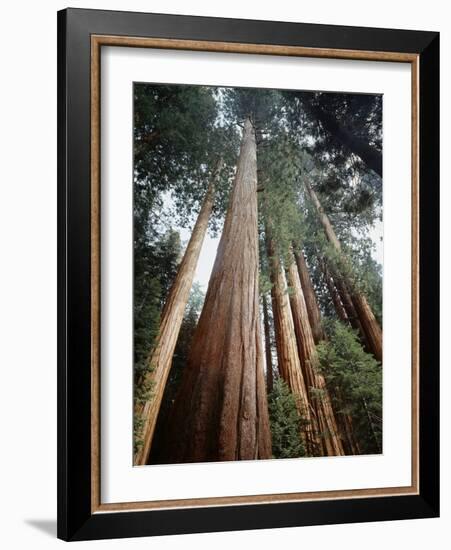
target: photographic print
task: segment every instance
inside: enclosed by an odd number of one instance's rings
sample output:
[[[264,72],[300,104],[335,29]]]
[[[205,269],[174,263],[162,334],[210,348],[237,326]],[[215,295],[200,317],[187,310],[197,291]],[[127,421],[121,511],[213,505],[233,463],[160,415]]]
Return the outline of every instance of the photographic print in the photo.
[[[382,279],[383,251],[382,156],[382,95],[341,92],[283,90],[144,83],[134,82],[134,164],[133,168],[134,294],[134,466],[269,459],[336,457],[382,454]]]
[[[95,10],[68,9],[58,12],[58,537],[64,540],[87,540],[438,517],[439,513],[439,102],[439,34],[435,32]]]

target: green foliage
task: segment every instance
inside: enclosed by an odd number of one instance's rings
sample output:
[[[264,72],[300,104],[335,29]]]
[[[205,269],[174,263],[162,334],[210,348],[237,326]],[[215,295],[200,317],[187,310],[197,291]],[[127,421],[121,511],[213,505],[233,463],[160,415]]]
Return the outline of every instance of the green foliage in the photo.
[[[134,357],[135,365],[139,372],[141,364],[146,361],[154,339],[158,331],[159,315],[171,285],[176,275],[181,253],[181,246],[179,233],[169,228],[164,234],[156,236],[155,241],[148,241],[145,253],[135,255],[134,300],[134,316],[135,330]]]
[[[220,175],[211,226],[214,233],[217,229],[218,220],[223,216],[238,148],[239,139],[235,126],[219,116],[220,101],[217,88],[198,86],[149,84],[139,83],[134,86],[134,212],[150,226],[158,223],[162,208],[169,197],[173,203],[172,215],[176,217],[179,225],[185,227],[196,217],[219,158],[223,158],[223,166]]]
[[[272,451],[274,458],[293,458],[302,457],[306,455],[305,447],[301,438],[301,434],[305,427],[305,420],[300,415],[296,406],[296,401],[294,396],[290,391],[287,384],[279,377],[274,382],[273,390],[268,397],[268,402],[272,443]]]
[[[325,168],[330,168],[340,173],[340,180],[341,184],[355,177],[366,178],[370,188],[381,190],[381,178],[368,169],[364,162],[344,145],[337,135],[328,131],[321,121],[320,112],[334,120],[356,138],[360,139],[380,154],[382,147],[382,95],[317,92],[309,92],[285,91],[283,95],[285,102],[285,110],[288,124],[292,132],[298,135],[301,143]]]
[[[169,229],[163,233],[153,232],[144,243],[138,244],[135,240],[134,275],[134,399],[135,405],[142,404],[150,397],[152,390],[151,384],[143,382],[146,374],[150,372],[149,357],[159,330],[160,314],[165,299],[176,274],[181,252],[181,246],[179,232]],[[141,421],[135,414],[134,427],[135,453],[141,442],[141,434],[142,426]]]
[[[355,285],[366,297],[371,308],[381,328],[383,323],[382,294],[383,290],[382,283],[382,267],[374,259],[372,255],[374,248],[374,243],[370,238],[366,238],[356,239],[352,245],[348,247],[349,255],[353,268]]]
[[[259,132],[269,132],[274,124],[281,121],[281,97],[278,91],[272,90],[245,88],[223,88],[223,107],[225,116],[239,124],[243,123],[246,118],[250,117],[253,123]]]
[[[192,225],[198,213],[209,183],[221,157],[223,162],[216,191],[216,199],[210,225],[212,232],[217,231],[225,208],[232,170],[236,157],[238,138],[235,127],[218,119],[218,98],[216,88],[176,85],[158,85],[138,83],[134,87],[134,353],[135,405],[147,401],[153,388],[142,381],[149,370],[148,359],[158,333],[160,314],[168,292],[176,273],[181,251],[179,232],[172,227],[186,227]],[[135,419],[135,445],[139,447],[141,426],[139,420]]]
[[[144,403],[149,396],[150,386],[138,382],[142,380],[149,369],[148,362],[149,354],[158,332],[160,317],[160,308],[161,286],[157,278],[145,277],[141,280],[135,280],[135,291],[139,287],[141,302],[134,305],[134,376],[136,384],[135,391],[135,399],[136,403]]]
[[[259,149],[259,162],[260,184],[263,188],[260,198],[260,209],[271,232],[271,236],[280,254],[287,255],[294,240],[298,242],[305,229],[303,217],[300,212],[297,185],[297,176],[299,172],[299,148],[287,137],[282,134],[264,143]]]
[[[330,388],[338,388],[339,392],[335,392],[335,408],[351,415],[353,422],[353,426],[363,454],[380,452],[382,448],[382,368],[372,355],[365,352],[355,332],[350,328],[337,321],[326,324],[329,340],[320,343],[317,347],[320,371],[324,374]],[[345,396],[339,401],[337,395]]]
[[[139,83],[134,85],[134,162],[136,181],[140,184],[147,184],[150,192],[162,191],[175,184],[183,188],[187,178],[198,172],[202,163],[207,160],[208,153],[212,153],[208,145],[208,129],[213,127],[217,115],[215,99],[210,88],[178,85],[156,85]]]
[[[302,189],[301,207],[304,222],[302,243],[309,261],[310,272],[323,312],[328,316],[335,316],[328,291],[323,282],[323,272],[320,262],[325,260],[329,266],[345,280],[365,295],[380,325],[382,326],[382,271],[381,267],[374,258],[375,247],[374,236],[370,233],[374,222],[379,218],[375,214],[378,208],[372,207],[370,216],[358,211],[343,213],[343,206],[337,205],[331,206],[336,197],[333,193],[329,195],[322,195],[320,191],[322,187],[320,180],[315,179],[317,175],[316,169],[312,169],[307,176],[311,185],[316,182],[315,190],[323,208],[330,220],[342,248],[342,253],[338,252],[332,244],[328,242],[318,217],[316,209],[306,192]],[[307,160],[302,169],[301,173],[305,174],[312,164]],[[309,159],[308,154],[304,159]]]

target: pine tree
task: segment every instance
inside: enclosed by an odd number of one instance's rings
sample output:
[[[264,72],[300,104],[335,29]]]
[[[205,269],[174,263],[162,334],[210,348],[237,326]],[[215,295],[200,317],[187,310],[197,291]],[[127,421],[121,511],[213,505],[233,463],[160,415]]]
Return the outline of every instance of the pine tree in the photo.
[[[288,385],[295,398],[299,413],[306,421],[304,426],[305,430],[301,435],[309,455],[321,454],[322,445],[319,436],[319,428],[314,411],[310,406],[307,383],[302,370],[296,340],[295,328],[289,298],[285,275],[275,243],[272,237],[269,225],[271,221],[269,220],[266,227],[267,253],[270,269],[272,306],[278,363],[279,375]]]
[[[355,433],[362,453],[367,454],[382,452],[382,374],[380,366],[373,356],[365,352],[353,330],[336,320],[329,328],[329,339],[318,346],[319,365],[322,372],[332,386],[336,386],[340,391],[340,398],[337,404],[343,411],[351,416]]]
[[[272,454],[274,458],[296,458],[306,456],[306,449],[300,434],[305,433],[305,420],[301,415],[297,406],[296,399],[286,383],[281,378],[277,378],[274,383],[274,387],[268,398],[269,414],[272,437]]]
[[[306,304],[307,311],[314,340],[316,344],[324,339],[324,332],[321,319],[321,314],[317,299],[315,290],[312,284],[309,274],[303,251],[297,246],[297,243],[293,243],[294,254],[302,288]]]
[[[310,407],[314,412],[319,432],[319,439],[323,447],[323,453],[327,456],[335,456],[344,454],[339,432],[329,393],[324,376],[316,370],[317,358],[316,349],[303,292],[293,254],[289,257],[288,278],[291,291],[290,296],[290,301],[293,318],[298,351],[304,376],[308,389],[308,398]]]

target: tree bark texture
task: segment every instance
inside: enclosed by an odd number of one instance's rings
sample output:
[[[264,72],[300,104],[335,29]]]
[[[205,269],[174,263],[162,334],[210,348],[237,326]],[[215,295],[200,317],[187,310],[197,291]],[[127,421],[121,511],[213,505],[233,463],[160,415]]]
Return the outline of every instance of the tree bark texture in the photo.
[[[136,454],[134,461],[135,465],[143,465],[147,463],[150,451],[156,423],[162,400],[165,386],[171,368],[173,355],[192,285],[200,253],[207,229],[214,201],[214,195],[215,181],[218,176],[221,164],[219,161],[216,170],[206,194],[200,211],[175,279],[169,293],[162,312],[159,330],[154,348],[149,358],[150,368],[144,382],[151,384],[151,394],[149,399],[139,411],[143,421],[143,444]]]
[[[302,369],[297,346],[294,323],[288,293],[284,272],[270,232],[269,224],[267,221],[265,233],[268,259],[270,268],[271,290],[273,318],[279,370],[280,375],[287,384],[295,397],[298,409],[300,414],[306,422],[305,432],[301,435],[304,441],[308,455],[314,456],[322,453],[322,445],[317,435],[319,430],[314,410],[310,405],[308,397],[308,390]]]
[[[271,458],[271,441],[265,384],[263,351],[260,326],[258,275],[259,268],[257,218],[257,176],[255,131],[248,118],[245,123],[238,164],[225,222],[201,315],[193,339],[187,366],[169,419],[167,453],[172,463],[187,462],[262,459]]]
[[[341,285],[343,289],[343,295],[340,290],[343,303],[346,306],[343,300],[345,293],[345,287],[347,287],[352,303],[357,315],[365,341],[370,351],[378,361],[382,362],[382,331],[380,326],[376,319],[366,298],[359,289],[352,285],[350,281],[339,281],[340,277],[335,273],[337,289]],[[328,240],[341,256],[344,262],[348,262],[347,258],[343,255],[340,243],[327,215],[324,211],[316,194],[308,182],[304,180],[307,191],[317,211],[319,219]]]
[[[327,287],[334,306],[335,311],[339,320],[347,325],[349,322],[349,318],[339,293],[335,285],[335,282],[332,277],[330,271],[327,266],[327,262],[323,259],[321,263],[325,282]]]
[[[351,416],[347,413],[343,412],[344,406],[343,399],[338,388],[331,387],[329,392],[332,403],[332,408],[335,414],[338,430],[341,436],[342,447],[346,455],[355,455],[360,454],[360,448],[354,434],[353,424]],[[324,278],[333,302],[338,318],[343,322],[349,324],[349,319],[334,281],[328,268],[326,260],[319,259]],[[310,279],[307,269],[303,273]]]
[[[319,432],[317,436],[322,445],[324,456],[337,456],[344,455],[344,452],[328,389],[324,378],[315,368],[317,361],[316,348],[310,324],[305,300],[296,263],[292,254],[287,271],[288,275],[288,282],[291,290],[290,301],[298,350],[302,369],[304,375],[310,407],[314,412]]]
[[[371,349],[368,345],[365,332],[364,331],[358,315],[353,303],[350,292],[345,282],[340,275],[334,272],[333,279],[334,285],[339,294],[341,301],[346,313],[349,323],[353,329],[357,331],[360,336],[363,345],[368,352],[371,353]]]
[[[323,340],[325,336],[321,318],[321,314],[316,296],[316,293],[311,280],[303,251],[298,249],[298,251],[294,245],[294,252],[296,263],[298,269],[300,281],[307,309],[309,320],[315,343],[316,344]]]
[[[365,334],[367,343],[374,357],[380,362],[382,362],[383,349],[382,348],[382,330],[365,296],[360,292],[352,292],[352,300]]]

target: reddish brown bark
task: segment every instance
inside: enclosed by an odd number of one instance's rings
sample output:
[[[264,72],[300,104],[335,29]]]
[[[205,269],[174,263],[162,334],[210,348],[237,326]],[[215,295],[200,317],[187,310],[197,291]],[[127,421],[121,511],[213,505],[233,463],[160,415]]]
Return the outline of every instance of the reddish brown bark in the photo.
[[[359,454],[360,450],[354,435],[353,423],[350,415],[342,411],[343,406],[341,396],[338,388],[329,388],[328,401],[331,405],[336,422],[336,426],[340,435],[342,448],[345,454],[350,455]],[[349,322],[347,314],[328,268],[326,262],[322,260],[321,265],[330,294],[331,293],[338,316],[343,321]],[[305,261],[302,263],[297,262],[299,275],[302,273],[305,282],[303,287],[314,289],[309,274]],[[313,295],[318,311],[319,319],[318,324],[322,327],[321,316],[316,299],[316,295]],[[320,382],[317,387],[321,387],[322,383]]]
[[[170,370],[175,347],[183,319],[184,312],[189,296],[199,256],[205,236],[214,201],[214,193],[215,181],[218,176],[221,164],[218,163],[215,174],[205,196],[203,203],[175,279],[170,290],[162,312],[159,330],[156,340],[156,344],[149,357],[149,372],[143,382],[151,386],[151,395],[147,402],[142,406],[136,409],[135,413],[140,414],[143,422],[143,429],[142,434],[143,444],[134,456],[134,465],[143,465],[147,462],[166,383]]]
[[[382,361],[382,331],[380,326],[376,319],[366,298],[360,290],[348,280],[344,281],[339,281],[340,277],[334,274],[337,288],[343,287],[343,295],[340,289],[340,294],[342,298],[343,305],[347,308],[343,298],[346,293],[344,287],[346,287],[350,295],[351,301],[357,315],[366,344],[371,352],[378,361]],[[319,219],[324,230],[326,237],[340,255],[343,262],[349,264],[348,260],[342,253],[341,246],[328,217],[323,208],[315,192],[306,180],[304,180],[307,191],[317,211]]]
[[[382,347],[382,330],[365,296],[361,292],[355,291],[352,294],[352,300],[364,332],[367,344],[373,355],[378,361],[382,362],[382,356],[383,352]]]
[[[301,435],[305,443],[308,455],[314,456],[322,453],[322,445],[317,435],[319,430],[314,410],[310,405],[308,397],[308,390],[302,369],[296,341],[295,329],[288,295],[285,277],[275,246],[270,234],[270,230],[267,223],[266,232],[266,243],[270,269],[272,306],[278,362],[278,367],[280,375],[288,385],[296,400],[299,412],[306,422],[305,432]]]
[[[332,277],[325,261],[322,261],[322,269],[324,276],[325,281],[335,309],[338,319],[344,323],[348,324],[349,320],[347,313],[335,284],[335,282]]]
[[[307,386],[309,405],[314,411],[317,422],[317,427],[319,431],[318,438],[322,445],[324,455],[329,456],[345,455],[331,401],[324,377],[315,370],[317,359],[315,342],[310,324],[304,295],[294,258],[292,255],[287,272],[289,285],[291,290],[290,299],[297,345],[305,382]]]
[[[265,344],[266,373],[266,378],[267,390],[269,394],[273,389],[273,369],[272,360],[271,341],[270,326],[268,306],[266,294],[262,294],[263,317]]]
[[[338,292],[349,322],[352,328],[357,331],[365,348],[371,353],[371,351],[367,343],[366,336],[352,300],[351,295],[346,284],[340,276],[335,273],[333,280],[335,287]]]
[[[269,458],[272,454],[264,374],[264,363],[259,313],[258,272],[257,193],[256,149],[255,134],[251,122],[246,119],[243,136],[232,193],[224,226],[201,315],[192,342],[190,356],[169,421],[167,451],[171,462],[191,462]]]
[[[300,280],[308,314],[310,324],[314,340],[316,344],[324,339],[324,331],[321,319],[321,314],[315,292],[308,270],[304,254],[302,250],[297,250],[294,246],[294,252]]]

